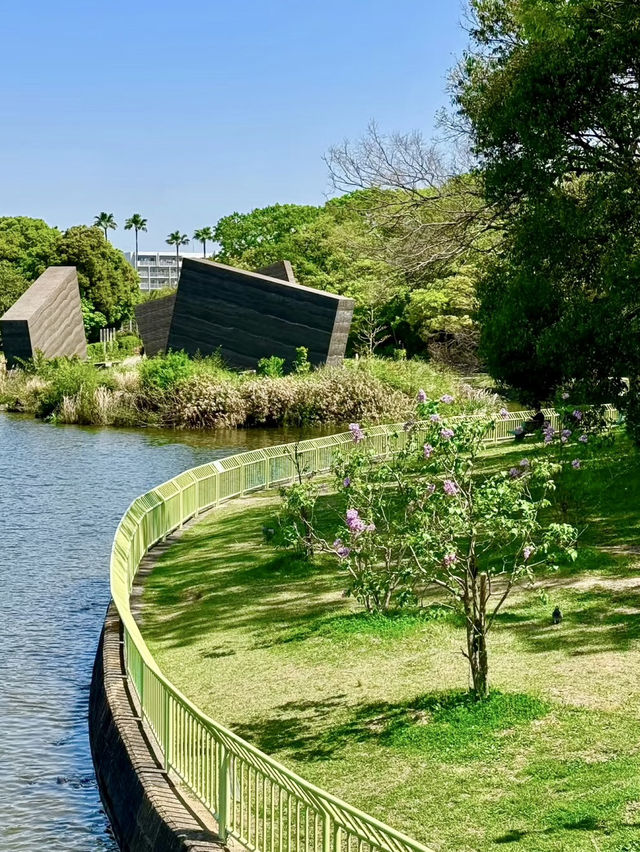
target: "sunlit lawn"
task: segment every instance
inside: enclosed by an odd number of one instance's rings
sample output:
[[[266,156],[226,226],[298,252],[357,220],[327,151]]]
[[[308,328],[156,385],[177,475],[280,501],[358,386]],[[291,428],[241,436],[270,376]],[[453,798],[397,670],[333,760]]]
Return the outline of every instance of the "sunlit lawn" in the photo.
[[[431,605],[423,615],[404,615],[391,620],[364,616],[354,602],[341,596],[343,580],[335,563],[322,560],[312,567],[263,542],[263,527],[270,525],[278,499],[268,494],[232,504],[204,518],[165,553],[145,586],[144,633],[163,670],[197,705],[309,779],[439,850],[600,850],[610,852],[640,852],[640,554],[640,468],[638,456],[624,440],[585,464],[569,483],[568,519],[583,529],[579,562],[512,596],[491,637],[491,678],[494,695],[486,705],[472,705],[463,698],[467,682],[462,620]],[[507,446],[488,454],[487,466],[507,466],[536,448]],[[337,507],[326,497],[323,518],[329,532],[337,525]],[[557,604],[564,612],[563,624],[553,627],[549,614]]]

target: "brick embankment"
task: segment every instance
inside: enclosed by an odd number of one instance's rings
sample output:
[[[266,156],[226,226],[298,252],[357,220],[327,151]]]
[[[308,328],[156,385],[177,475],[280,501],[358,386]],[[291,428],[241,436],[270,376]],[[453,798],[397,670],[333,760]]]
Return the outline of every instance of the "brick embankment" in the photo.
[[[112,603],[108,610],[94,666],[91,688],[89,712],[89,732],[93,760],[101,796],[119,846],[123,852],[220,852],[225,849],[215,834],[212,818],[198,803],[190,801],[164,770],[149,730],[142,722],[126,681],[124,666],[121,622]]]

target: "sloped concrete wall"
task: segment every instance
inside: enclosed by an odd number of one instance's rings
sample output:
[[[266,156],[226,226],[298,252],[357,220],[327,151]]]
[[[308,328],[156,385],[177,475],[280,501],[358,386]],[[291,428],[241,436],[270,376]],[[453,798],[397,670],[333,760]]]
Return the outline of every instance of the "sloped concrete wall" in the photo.
[[[41,351],[47,358],[62,356],[78,356],[86,359],[87,349],[82,314],[76,267],[49,267],[0,319],[0,331],[5,355],[10,367],[15,364],[17,358],[26,359],[32,358],[37,351]]]
[[[145,355],[153,356],[166,351],[170,327],[176,299],[175,293],[140,304],[135,307],[135,314],[139,332],[143,342]]]
[[[211,354],[219,349],[225,361],[235,367],[254,368],[260,358],[277,355],[292,363],[298,346],[307,347],[311,364],[337,364],[343,359],[346,343],[345,328],[348,332],[354,305],[353,300],[256,273],[252,273],[209,261],[184,258],[168,340],[168,348],[175,350],[183,349],[190,354]]]

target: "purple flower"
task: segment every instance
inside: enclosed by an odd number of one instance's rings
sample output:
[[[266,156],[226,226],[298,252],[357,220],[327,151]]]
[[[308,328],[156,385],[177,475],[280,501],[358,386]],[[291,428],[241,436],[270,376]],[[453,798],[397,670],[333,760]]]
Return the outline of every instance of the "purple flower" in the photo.
[[[439,414],[435,413],[434,413],[430,415],[430,418],[431,422],[436,423],[440,422],[441,418]]]
[[[450,567],[458,561],[457,554],[453,553],[446,553],[443,559],[443,563],[446,568]]]
[[[571,463],[572,467],[577,470],[578,469],[580,469],[581,465],[581,463],[579,459],[574,459]]]
[[[570,429],[565,428],[561,431],[561,435],[562,437],[567,439],[571,436],[572,432]]]
[[[427,399],[427,397],[426,392],[422,389],[420,389],[417,394],[417,402],[420,403],[425,403]]]
[[[343,559],[348,557],[350,553],[350,548],[342,544],[342,540],[338,538],[333,542],[333,547],[338,556]]]
[[[454,436],[454,432],[452,429],[448,428],[443,428],[440,432],[440,436],[441,436],[443,440],[448,441]]]
[[[583,417],[583,413],[579,410],[577,409],[573,411],[573,416],[577,421],[581,421]]]
[[[346,511],[346,520],[347,526],[351,532],[357,535],[358,534],[365,531],[375,531],[375,524],[371,523],[367,524],[360,518],[358,510],[353,508]]]
[[[507,409],[503,407],[504,408],[500,408],[499,415],[503,420],[508,418],[510,413]]]
[[[524,468],[526,468],[530,466],[530,461],[526,458],[524,458],[520,460],[519,465]]]
[[[447,496],[455,496],[458,492],[458,488],[455,482],[449,479],[445,479],[443,483],[443,487],[444,491]]]
[[[555,435],[555,432],[552,426],[548,424],[544,431],[544,444],[548,444],[552,442]]]
[[[424,457],[425,459],[429,459],[434,450],[433,446],[428,443],[425,443],[423,447]]]
[[[520,469],[516,467],[511,467],[509,471],[509,476],[512,478],[517,478],[520,474]]]
[[[562,395],[562,399],[565,400],[567,400],[568,399],[570,395],[568,392],[564,392]]]
[[[588,437],[586,434],[582,434],[579,438],[578,440],[582,443],[585,444],[588,442]]]
[[[534,551],[534,547],[530,545],[528,545],[524,547],[523,551],[523,555],[524,561],[528,561],[528,560]]]
[[[441,402],[445,404],[450,404],[454,402],[454,397],[451,395],[447,393],[448,394],[444,394],[440,399],[440,403]]]
[[[372,522],[365,526],[365,531],[371,532],[375,531],[376,528],[374,523]]]
[[[353,439],[356,444],[360,443],[363,440],[365,436],[363,431],[358,423],[350,423],[349,426],[349,430],[351,431]]]
[[[351,482],[351,480],[349,476],[346,476],[343,481],[343,487],[347,488],[348,487],[350,486]]]

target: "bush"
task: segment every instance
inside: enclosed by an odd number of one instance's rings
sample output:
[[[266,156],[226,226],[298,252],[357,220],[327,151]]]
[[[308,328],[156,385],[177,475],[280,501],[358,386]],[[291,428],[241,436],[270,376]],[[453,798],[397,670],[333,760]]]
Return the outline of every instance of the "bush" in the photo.
[[[177,384],[162,413],[163,420],[169,424],[180,427],[201,428],[230,428],[243,425],[247,415],[245,402],[238,386],[228,381],[220,381],[205,375],[194,375]]]
[[[293,372],[297,374],[305,374],[309,373],[311,369],[311,365],[308,359],[308,350],[305,346],[296,347],[296,356],[293,363]]]
[[[263,358],[258,361],[256,373],[260,376],[273,377],[282,377],[284,374],[284,369],[285,359],[278,356],[273,355],[268,358]]]
[[[161,355],[141,361],[140,374],[142,388],[154,391],[166,391],[172,388],[192,375],[194,371],[193,362],[184,351],[169,352],[165,355]]]

